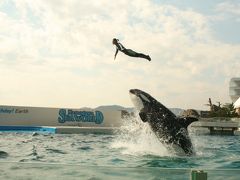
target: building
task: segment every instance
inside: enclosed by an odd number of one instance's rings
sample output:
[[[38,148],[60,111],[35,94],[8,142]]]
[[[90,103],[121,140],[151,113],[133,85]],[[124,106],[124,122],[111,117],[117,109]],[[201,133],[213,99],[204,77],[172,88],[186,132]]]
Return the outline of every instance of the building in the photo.
[[[234,108],[235,108],[237,113],[238,113],[239,116],[240,114],[240,96],[238,99],[234,104]]]
[[[230,98],[231,98],[233,103],[235,103],[240,96],[240,77],[236,78],[238,77],[235,77],[230,80],[229,88],[229,92]]]

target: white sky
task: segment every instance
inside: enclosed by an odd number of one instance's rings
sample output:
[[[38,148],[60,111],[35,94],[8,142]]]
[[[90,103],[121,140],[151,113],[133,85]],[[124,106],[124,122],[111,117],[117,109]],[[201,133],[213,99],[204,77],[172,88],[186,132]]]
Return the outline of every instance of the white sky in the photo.
[[[231,77],[240,77],[240,1],[224,1],[216,0],[206,5],[201,0],[193,2],[177,0],[173,1],[127,0],[116,1],[108,0],[90,0],[86,1],[72,0],[1,0],[0,5],[0,80],[1,84],[0,93],[1,104],[10,105],[65,107],[77,108],[82,107],[96,107],[102,105],[110,105],[114,104],[132,107],[128,91],[133,88],[144,90],[168,107],[207,109],[205,105],[211,96],[213,102],[220,101],[224,103],[231,102],[228,88]],[[142,59],[129,57],[119,52],[117,59],[113,60],[115,48],[111,43],[113,37],[117,37],[124,46],[151,56],[151,62]]]

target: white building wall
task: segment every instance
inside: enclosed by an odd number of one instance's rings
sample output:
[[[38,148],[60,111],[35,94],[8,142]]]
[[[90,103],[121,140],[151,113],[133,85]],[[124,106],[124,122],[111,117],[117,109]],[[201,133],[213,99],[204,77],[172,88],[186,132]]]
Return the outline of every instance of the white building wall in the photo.
[[[230,80],[229,87],[229,94],[231,98],[233,103],[240,97],[240,78],[235,78],[237,77],[233,78]]]
[[[122,123],[122,114],[121,110],[107,110],[109,109],[99,111],[99,110],[83,108],[85,109],[79,109],[57,108],[34,107],[12,106],[0,106],[0,126],[9,125],[13,125],[18,126],[16,125],[31,126],[69,126],[92,127],[119,127]]]

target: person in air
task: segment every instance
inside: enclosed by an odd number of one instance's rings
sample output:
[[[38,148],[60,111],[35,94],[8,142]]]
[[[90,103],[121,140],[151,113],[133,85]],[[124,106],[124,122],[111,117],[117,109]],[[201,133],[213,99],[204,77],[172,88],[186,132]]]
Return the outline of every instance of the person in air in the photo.
[[[148,60],[149,61],[151,61],[151,59],[149,55],[141,54],[143,53],[138,53],[130,49],[127,49],[120,43],[118,39],[114,38],[113,37],[112,44],[115,45],[116,45],[116,51],[114,56],[114,60],[115,60],[118,53],[118,51],[120,51],[129,56],[134,57],[144,58]]]

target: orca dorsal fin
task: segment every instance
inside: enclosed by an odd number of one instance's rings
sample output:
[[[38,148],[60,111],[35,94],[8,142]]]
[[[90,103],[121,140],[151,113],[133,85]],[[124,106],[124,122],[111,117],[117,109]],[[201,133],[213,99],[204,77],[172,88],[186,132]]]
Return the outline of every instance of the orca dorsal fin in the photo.
[[[190,116],[185,116],[187,117],[179,117],[177,118],[179,123],[184,127],[186,128],[193,122],[198,121],[198,118]]]

